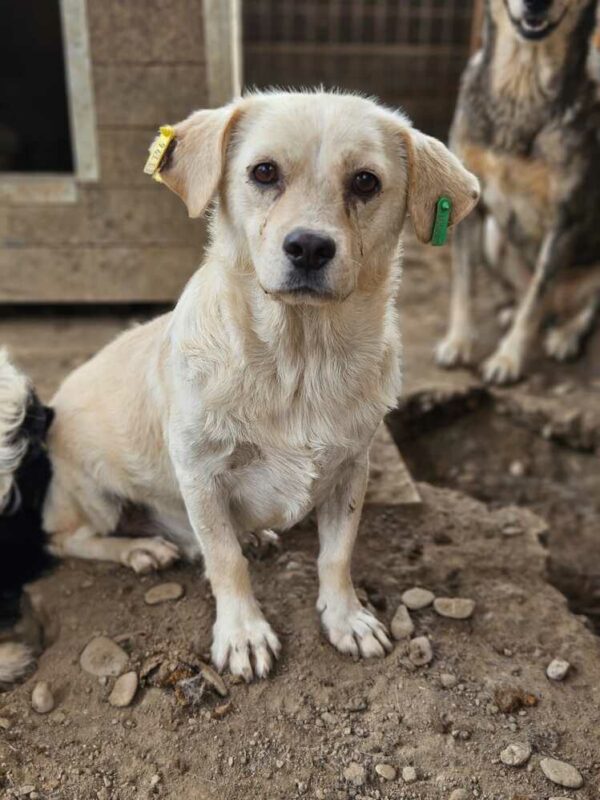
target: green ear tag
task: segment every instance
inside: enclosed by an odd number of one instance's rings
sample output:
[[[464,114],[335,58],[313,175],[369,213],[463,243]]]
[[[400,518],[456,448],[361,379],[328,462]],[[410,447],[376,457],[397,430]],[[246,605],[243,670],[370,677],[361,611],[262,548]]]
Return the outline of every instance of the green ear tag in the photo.
[[[438,200],[436,206],[436,212],[431,240],[432,246],[439,246],[444,245],[446,241],[452,204],[450,198],[442,195]]]

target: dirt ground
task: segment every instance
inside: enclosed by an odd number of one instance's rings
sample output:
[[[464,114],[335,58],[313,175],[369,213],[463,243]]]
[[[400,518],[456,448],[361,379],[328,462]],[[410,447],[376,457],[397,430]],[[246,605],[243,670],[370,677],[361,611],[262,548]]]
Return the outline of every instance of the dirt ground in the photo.
[[[245,686],[226,680],[227,698],[207,690],[196,705],[188,705],[178,682],[196,674],[209,649],[214,601],[197,565],[179,565],[160,575],[139,579],[124,569],[69,560],[31,587],[32,598],[50,622],[36,675],[0,698],[0,798],[31,797],[46,800],[123,800],[160,797],[182,800],[288,800],[294,797],[423,800],[538,800],[562,797],[591,800],[600,798],[600,640],[593,631],[600,628],[600,490],[600,338],[597,333],[581,361],[561,368],[536,358],[529,380],[511,390],[485,390],[474,372],[443,373],[435,368],[430,355],[446,318],[447,252],[421,248],[408,240],[402,299],[407,385],[398,411],[389,417],[390,428],[419,484],[422,503],[409,506],[371,504],[364,512],[353,572],[364,597],[388,623],[407,587],[424,586],[438,596],[460,596],[476,601],[472,618],[461,621],[441,617],[430,607],[411,613],[417,636],[429,636],[434,659],[423,667],[412,663],[406,639],[384,660],[358,664],[334,651],[321,636],[316,619],[315,529],[311,519],[282,537],[282,548],[252,558],[255,588],[267,615],[283,640],[283,655],[271,680]],[[0,325],[0,341],[8,342],[47,396],[59,378],[125,324],[125,318],[5,319]],[[96,678],[81,669],[79,656],[90,639],[102,633],[120,644],[141,681],[133,704],[121,710],[107,703],[115,678]],[[543,775],[539,762],[548,756],[570,763],[583,775],[582,788],[564,789]],[[148,587],[173,580],[185,587],[184,598],[150,607],[143,600]],[[31,691],[38,680],[49,681],[55,696],[55,710],[42,716],[31,708]],[[529,745],[533,753],[522,767],[506,766],[499,756],[509,744]],[[495,327],[489,299],[481,302],[482,349],[490,347]],[[565,681],[548,680],[545,667],[558,656],[572,664]]]

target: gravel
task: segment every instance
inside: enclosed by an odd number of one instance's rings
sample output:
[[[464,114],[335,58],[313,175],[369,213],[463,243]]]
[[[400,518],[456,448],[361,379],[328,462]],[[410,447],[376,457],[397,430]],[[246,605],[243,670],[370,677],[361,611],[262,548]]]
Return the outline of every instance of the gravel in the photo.
[[[32,707],[37,713],[42,714],[48,713],[54,709],[55,705],[54,697],[48,682],[44,681],[39,681],[35,686],[32,692],[31,703]]]
[[[348,783],[351,783],[356,786],[363,786],[366,781],[366,771],[363,765],[356,762],[352,762],[344,769],[343,776]]]
[[[580,788],[583,784],[583,778],[580,772],[576,768],[569,764],[553,758],[545,758],[540,761],[540,766],[543,773],[549,780],[558,785],[568,788]]]
[[[115,707],[122,708],[129,706],[133,700],[137,691],[138,685],[138,676],[135,671],[131,671],[122,675],[116,680],[113,688],[108,700],[111,705]]]
[[[449,800],[469,800],[470,795],[468,791],[462,788],[457,788],[451,792],[450,797],[449,795]]]
[[[424,666],[430,663],[433,658],[433,653],[431,644],[427,636],[421,636],[411,640],[409,647],[409,658],[411,662],[417,666]]]
[[[442,687],[448,689],[454,688],[458,683],[458,678],[454,675],[450,673],[442,673],[440,676],[440,682]]]
[[[92,639],[86,646],[80,656],[80,665],[83,670],[98,677],[117,677],[126,669],[129,659],[127,653],[118,645],[110,639],[104,636],[100,636]]]
[[[375,767],[375,772],[385,780],[388,781],[392,781],[396,779],[397,775],[397,770],[392,766],[388,764],[377,764]]]
[[[444,597],[433,600],[434,609],[440,616],[458,620],[464,620],[470,618],[474,612],[475,604],[474,600],[463,598],[451,598]]]
[[[562,681],[567,675],[571,667],[569,662],[561,658],[557,658],[552,660],[546,669],[546,674],[549,679],[556,681]]]
[[[391,621],[391,631],[394,639],[399,640],[410,638],[414,632],[415,627],[408,610],[406,606],[400,603]]]
[[[431,591],[418,587],[412,587],[404,592],[401,599],[404,605],[411,610],[420,610],[432,604],[434,600],[435,596]]]
[[[179,600],[184,594],[184,588],[181,584],[174,582],[160,584],[155,586],[146,591],[144,598],[145,602],[149,605],[156,605],[165,602]]]
[[[402,777],[404,782],[409,784],[413,783],[417,781],[417,773],[415,768],[411,766],[403,767],[402,773]]]
[[[529,759],[532,753],[532,749],[529,743],[512,743],[501,752],[500,757],[501,761],[506,765],[516,767],[524,765]]]

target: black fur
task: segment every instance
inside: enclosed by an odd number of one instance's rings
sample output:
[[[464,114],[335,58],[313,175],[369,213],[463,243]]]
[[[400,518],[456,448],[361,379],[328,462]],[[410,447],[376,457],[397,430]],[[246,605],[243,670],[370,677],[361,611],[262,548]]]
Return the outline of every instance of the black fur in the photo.
[[[52,410],[41,403],[33,390],[28,399],[26,414],[23,422],[16,434],[16,440],[27,440],[27,448],[15,476],[11,497],[3,512],[0,512],[0,627],[13,625],[19,614],[19,605],[23,586],[43,574],[52,564],[52,559],[46,550],[46,537],[42,525],[42,507],[52,475],[52,468],[45,444],[47,436],[54,414]]]

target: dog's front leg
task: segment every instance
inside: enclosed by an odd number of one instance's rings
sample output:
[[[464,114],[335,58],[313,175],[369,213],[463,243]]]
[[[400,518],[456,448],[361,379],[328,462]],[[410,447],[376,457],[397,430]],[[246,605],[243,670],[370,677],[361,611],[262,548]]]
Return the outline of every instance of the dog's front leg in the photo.
[[[470,364],[473,359],[473,348],[475,340],[475,333],[472,312],[472,303],[475,267],[482,257],[483,216],[479,210],[475,210],[471,215],[458,225],[454,233],[452,244],[452,279],[449,326],[445,338],[438,343],[436,350],[436,361],[440,366],[451,367]]]
[[[519,306],[510,329],[501,341],[496,351],[484,364],[483,373],[485,380],[490,383],[505,384],[513,382],[521,378],[528,351],[537,332],[545,312],[545,301],[550,283],[557,273],[571,262],[577,234],[577,227],[566,220],[547,233],[542,244],[531,281]]]
[[[384,656],[392,647],[384,626],[372,613],[362,606],[356,594],[351,577],[351,560],[358,529],[368,476],[368,456],[366,455],[341,470],[339,479],[330,495],[317,509],[320,550],[318,561],[319,593],[317,605],[325,632],[333,645],[342,652],[365,657]]]
[[[242,553],[236,530],[229,513],[227,498],[217,479],[207,476],[205,470],[190,469],[189,462],[176,465],[177,477],[190,522],[203,554],[205,568],[216,602],[216,619],[213,630],[212,659],[219,671],[228,667],[232,675],[240,675],[248,682],[255,676],[265,678],[280,650],[279,640],[264,616],[252,591],[248,564]]]

